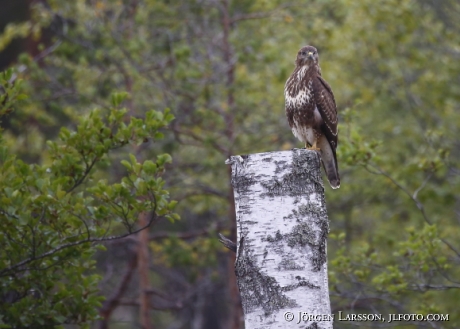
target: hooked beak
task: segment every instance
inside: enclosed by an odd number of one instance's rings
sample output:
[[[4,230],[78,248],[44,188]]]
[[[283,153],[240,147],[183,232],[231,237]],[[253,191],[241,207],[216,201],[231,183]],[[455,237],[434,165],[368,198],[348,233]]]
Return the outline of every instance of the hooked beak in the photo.
[[[307,58],[312,59],[313,59],[313,52],[308,52],[307,54]]]

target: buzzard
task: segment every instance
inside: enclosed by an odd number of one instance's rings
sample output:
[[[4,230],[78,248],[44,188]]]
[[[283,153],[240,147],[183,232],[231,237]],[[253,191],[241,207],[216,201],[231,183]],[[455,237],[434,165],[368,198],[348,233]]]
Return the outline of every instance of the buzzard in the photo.
[[[312,150],[320,151],[323,164],[327,177],[332,188],[335,189],[340,187],[340,180],[336,155],[336,151],[338,140],[338,131],[337,127],[338,121],[336,104],[332,90],[328,83],[322,78],[317,49],[312,46],[305,46],[299,50],[295,63],[296,66],[293,72],[286,82],[284,91],[285,97],[285,110],[288,121],[293,133],[298,139],[304,143],[306,148]]]

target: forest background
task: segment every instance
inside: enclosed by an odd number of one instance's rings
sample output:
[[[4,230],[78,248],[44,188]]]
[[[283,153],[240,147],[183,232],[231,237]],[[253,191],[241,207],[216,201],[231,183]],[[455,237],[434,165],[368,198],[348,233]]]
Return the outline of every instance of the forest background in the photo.
[[[318,47],[323,75],[334,91],[340,117],[338,159],[342,183],[340,190],[325,189],[331,231],[328,242],[329,280],[332,308],[334,314],[396,313],[449,314],[449,321],[433,323],[413,321],[392,323],[401,328],[457,328],[460,322],[458,303],[460,299],[460,137],[460,2],[453,0],[314,0],[310,1],[220,0],[169,1],[165,0],[1,0],[0,21],[1,113],[0,186],[0,326],[7,328],[48,328],[59,325],[68,328],[139,328],[241,329],[241,313],[233,270],[234,256],[217,242],[218,231],[234,239],[234,211],[229,169],[223,162],[231,155],[290,149],[303,146],[294,138],[285,120],[283,90],[299,47],[309,44]],[[376,327],[382,324],[339,322],[336,328]],[[109,236],[127,236],[107,241]]]

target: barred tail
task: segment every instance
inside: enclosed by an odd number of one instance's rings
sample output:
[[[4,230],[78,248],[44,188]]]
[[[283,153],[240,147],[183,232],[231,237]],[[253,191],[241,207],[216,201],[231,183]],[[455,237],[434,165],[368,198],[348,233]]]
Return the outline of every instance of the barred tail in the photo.
[[[321,150],[322,161],[324,169],[325,169],[326,175],[330,184],[333,189],[336,189],[340,187],[340,179],[338,169],[338,165],[336,157],[336,152],[332,148],[327,139],[323,136],[321,136],[318,142],[318,145]]]

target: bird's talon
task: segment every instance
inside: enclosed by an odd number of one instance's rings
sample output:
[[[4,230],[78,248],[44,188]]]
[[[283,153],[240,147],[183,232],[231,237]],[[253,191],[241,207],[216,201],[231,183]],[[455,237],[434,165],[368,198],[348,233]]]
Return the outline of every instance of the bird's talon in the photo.
[[[311,144],[306,144],[305,147],[306,150],[320,151],[321,149],[316,146],[316,140],[315,143],[313,145],[309,146]]]

